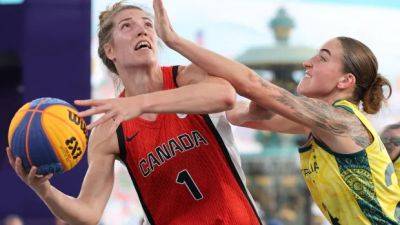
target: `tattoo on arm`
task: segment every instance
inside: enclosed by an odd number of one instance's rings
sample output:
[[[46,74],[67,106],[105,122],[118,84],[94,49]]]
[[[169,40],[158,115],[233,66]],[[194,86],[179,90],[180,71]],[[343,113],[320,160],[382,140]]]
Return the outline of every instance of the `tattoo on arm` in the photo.
[[[292,110],[291,114],[295,115],[299,122],[307,123],[310,128],[315,128],[323,130],[337,136],[347,137],[351,137],[356,144],[362,147],[367,147],[370,143],[370,136],[367,130],[356,116],[342,109],[335,108],[327,103],[320,100],[301,96],[296,96],[284,89],[276,86],[267,81],[262,82],[263,87],[269,89],[272,94],[268,97],[274,98],[278,102],[288,107]]]

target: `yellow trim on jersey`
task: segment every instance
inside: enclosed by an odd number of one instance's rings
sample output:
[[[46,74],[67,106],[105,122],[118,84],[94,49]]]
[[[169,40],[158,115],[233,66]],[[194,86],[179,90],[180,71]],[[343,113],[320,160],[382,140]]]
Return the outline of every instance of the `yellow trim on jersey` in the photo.
[[[333,225],[376,225],[399,225],[398,219],[400,212],[396,208],[400,203],[400,187],[394,171],[394,167],[378,134],[364,115],[359,110],[357,106],[345,100],[341,100],[334,103],[334,107],[341,108],[355,114],[372,135],[373,139],[372,143],[364,149],[352,154],[343,154],[332,151],[326,144],[314,137],[309,144],[300,149],[301,169],[304,178],[314,200],[326,217]]]

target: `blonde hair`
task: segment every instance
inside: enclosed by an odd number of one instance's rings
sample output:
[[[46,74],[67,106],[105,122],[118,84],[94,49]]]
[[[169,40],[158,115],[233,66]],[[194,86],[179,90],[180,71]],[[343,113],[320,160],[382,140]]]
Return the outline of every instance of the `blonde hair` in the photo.
[[[116,97],[124,90],[124,86],[121,80],[118,75],[118,72],[113,61],[108,58],[104,50],[104,46],[112,41],[112,32],[114,27],[113,18],[120,12],[124,10],[131,9],[135,9],[140,10],[148,14],[152,19],[153,16],[146,7],[142,6],[138,4],[126,4],[124,0],[123,0],[116,3],[109,7],[105,10],[100,13],[99,18],[98,37],[99,43],[98,50],[98,54],[101,59],[103,63],[113,74],[110,75],[113,81],[115,92]]]
[[[99,38],[98,54],[107,68],[113,73],[118,74],[117,70],[113,61],[108,58],[105,52],[104,48],[105,44],[109,43],[112,39],[112,31],[114,27],[113,19],[115,15],[124,10],[129,9],[136,9],[144,11],[141,7],[133,5],[127,5],[123,3],[126,1],[120,1],[100,13],[99,19],[100,23],[99,22],[98,40]]]

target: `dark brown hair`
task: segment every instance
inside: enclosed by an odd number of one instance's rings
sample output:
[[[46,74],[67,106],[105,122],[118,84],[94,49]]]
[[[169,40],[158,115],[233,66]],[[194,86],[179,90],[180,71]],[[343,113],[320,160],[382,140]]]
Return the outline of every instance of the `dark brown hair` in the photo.
[[[103,62],[110,71],[116,74],[118,74],[114,62],[107,57],[104,48],[105,44],[109,43],[112,39],[112,31],[114,27],[113,19],[116,14],[124,10],[129,9],[136,9],[144,11],[143,10],[143,9],[137,6],[131,5],[124,5],[123,2],[125,1],[121,1],[116,3],[109,8],[108,8],[100,14],[99,18],[100,24],[99,22],[98,40],[99,38],[98,54],[100,58],[101,58]]]
[[[356,78],[356,86],[354,91],[352,100],[358,104],[361,100],[362,102],[363,110],[369,114],[374,114],[378,112],[382,106],[382,102],[386,100],[391,96],[392,90],[390,83],[387,79],[378,73],[378,63],[376,57],[368,47],[359,41],[348,37],[338,37],[336,38],[340,43],[343,50],[343,72],[353,74]],[[383,88],[383,86],[388,86],[389,90],[389,94],[385,99]]]

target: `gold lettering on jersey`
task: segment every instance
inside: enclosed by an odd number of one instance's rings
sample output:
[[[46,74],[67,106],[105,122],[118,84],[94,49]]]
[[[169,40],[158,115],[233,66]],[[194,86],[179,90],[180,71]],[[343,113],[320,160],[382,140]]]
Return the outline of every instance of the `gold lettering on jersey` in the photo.
[[[179,154],[181,154],[187,151],[198,149],[197,148],[202,145],[208,145],[208,141],[199,131],[195,130],[189,134],[185,133],[173,138],[162,144],[158,146],[152,151],[148,153],[146,157],[140,160],[138,166],[141,173],[144,177],[149,176],[156,168],[161,166],[167,161],[175,157]]]

